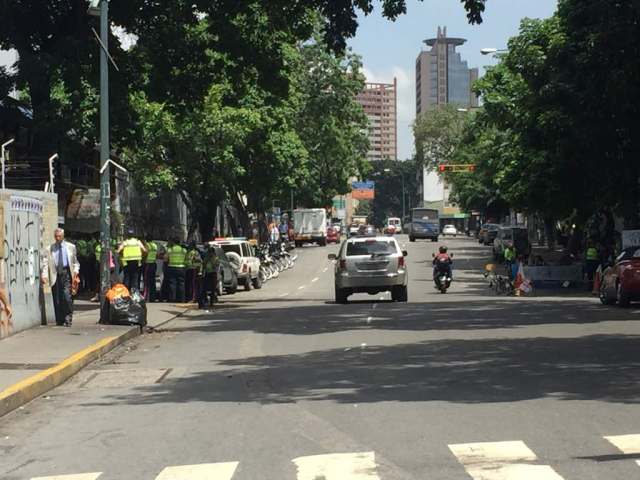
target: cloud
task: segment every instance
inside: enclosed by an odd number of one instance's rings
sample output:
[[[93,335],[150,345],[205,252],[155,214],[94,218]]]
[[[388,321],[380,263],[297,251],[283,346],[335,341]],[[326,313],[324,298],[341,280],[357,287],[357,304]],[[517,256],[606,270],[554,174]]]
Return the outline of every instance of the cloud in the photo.
[[[362,71],[366,77],[368,82],[393,83],[394,76],[397,80],[397,90],[398,112],[397,116],[398,128],[398,159],[405,159],[410,158],[413,154],[414,149],[413,144],[413,135],[411,127],[415,118],[415,79],[411,72],[398,66],[394,66],[387,70],[381,71],[372,71],[365,66]]]

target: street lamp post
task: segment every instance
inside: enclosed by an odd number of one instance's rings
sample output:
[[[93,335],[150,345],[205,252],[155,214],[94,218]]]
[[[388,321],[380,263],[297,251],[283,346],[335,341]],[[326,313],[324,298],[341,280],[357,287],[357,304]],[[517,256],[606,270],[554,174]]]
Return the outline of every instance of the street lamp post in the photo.
[[[4,191],[5,188],[5,160],[6,162],[5,154],[5,150],[7,146],[8,146],[15,141],[15,139],[11,139],[3,143],[0,147],[0,155],[1,163],[2,175],[1,180],[2,178],[1,186]]]

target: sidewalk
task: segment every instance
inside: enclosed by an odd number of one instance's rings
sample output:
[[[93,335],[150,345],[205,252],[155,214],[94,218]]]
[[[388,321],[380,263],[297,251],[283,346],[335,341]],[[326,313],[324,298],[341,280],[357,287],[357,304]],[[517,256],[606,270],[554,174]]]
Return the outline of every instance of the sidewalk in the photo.
[[[16,334],[0,342],[0,417],[61,384],[80,370],[119,345],[140,334],[140,329],[135,326],[98,325],[99,312],[98,304],[85,301],[76,301],[73,326],[69,328],[49,325],[33,328]],[[188,306],[163,303],[148,304],[148,326],[154,328],[164,324],[188,310]]]

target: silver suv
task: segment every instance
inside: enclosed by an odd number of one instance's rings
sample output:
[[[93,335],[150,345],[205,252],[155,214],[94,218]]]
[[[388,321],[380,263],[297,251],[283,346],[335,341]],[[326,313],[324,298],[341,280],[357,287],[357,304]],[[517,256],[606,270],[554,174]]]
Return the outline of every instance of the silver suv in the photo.
[[[384,236],[356,236],[347,240],[342,244],[338,255],[330,254],[328,258],[335,261],[335,297],[336,303],[346,303],[348,296],[354,293],[364,293],[374,294],[384,291],[391,291],[393,301],[405,302],[409,299],[407,293],[408,275],[405,258],[408,252],[402,250],[394,237]]]

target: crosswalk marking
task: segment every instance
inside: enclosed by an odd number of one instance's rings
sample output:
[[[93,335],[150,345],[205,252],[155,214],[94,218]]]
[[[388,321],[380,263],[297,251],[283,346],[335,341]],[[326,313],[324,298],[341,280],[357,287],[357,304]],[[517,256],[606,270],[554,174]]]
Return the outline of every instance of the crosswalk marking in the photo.
[[[91,473],[78,474],[62,475],[52,476],[38,477],[32,477],[31,480],[97,480],[102,474],[102,472],[95,472]]]
[[[469,475],[475,480],[564,480],[548,465],[536,465],[529,463],[537,460],[537,456],[521,441],[505,441],[503,442],[491,442],[448,445],[450,449],[464,467]]]
[[[376,472],[375,452],[362,452],[356,453],[330,454],[300,457],[292,460],[298,469],[297,480],[380,480]]]
[[[630,435],[607,436],[603,437],[607,440],[620,450],[622,453],[630,455],[635,454],[640,454],[640,434],[628,434]],[[636,462],[640,467],[640,460],[636,460]]]
[[[174,466],[165,468],[156,478],[156,480],[231,480],[238,466],[238,462],[227,462],[223,463],[215,463],[194,465]]]

